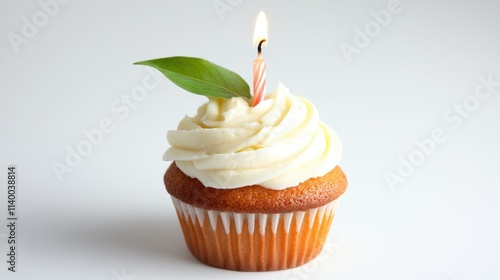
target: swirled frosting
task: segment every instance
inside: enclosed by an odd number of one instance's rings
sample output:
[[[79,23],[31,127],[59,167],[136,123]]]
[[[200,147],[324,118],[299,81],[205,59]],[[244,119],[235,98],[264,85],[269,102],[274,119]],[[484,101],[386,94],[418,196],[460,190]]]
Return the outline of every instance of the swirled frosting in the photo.
[[[179,124],[177,130],[168,131],[167,139],[171,147],[164,153],[163,160],[175,161],[177,165],[186,175],[198,179],[207,187],[227,189],[253,185],[260,185],[267,188],[279,190],[295,186],[310,178],[323,176],[334,168],[340,160],[342,149],[340,141],[335,133],[320,120],[316,107],[308,100],[291,94],[281,83],[278,88],[255,107],[251,107],[245,99],[237,97],[226,99],[213,98],[199,108],[195,117],[186,116]]]

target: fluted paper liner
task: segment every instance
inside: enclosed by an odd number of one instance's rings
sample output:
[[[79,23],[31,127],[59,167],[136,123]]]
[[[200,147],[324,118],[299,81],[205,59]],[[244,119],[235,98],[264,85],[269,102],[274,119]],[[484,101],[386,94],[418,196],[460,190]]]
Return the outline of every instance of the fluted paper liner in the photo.
[[[319,254],[324,244],[332,221],[334,216],[337,199],[323,206],[306,211],[272,214],[223,212],[201,209],[185,203],[174,197],[172,197],[187,245],[193,255],[202,262],[212,266],[226,269],[244,271],[267,271],[291,268],[307,263]]]

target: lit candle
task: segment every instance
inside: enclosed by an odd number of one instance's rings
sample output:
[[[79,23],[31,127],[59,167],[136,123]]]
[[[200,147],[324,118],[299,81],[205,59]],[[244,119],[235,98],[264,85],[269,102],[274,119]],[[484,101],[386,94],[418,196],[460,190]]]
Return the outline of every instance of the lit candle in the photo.
[[[258,16],[255,27],[253,41],[254,46],[257,46],[258,54],[257,58],[253,61],[253,85],[254,91],[252,104],[255,106],[265,98],[266,76],[266,63],[262,56],[262,46],[267,44],[268,37],[267,26],[267,21],[264,12],[261,11]]]

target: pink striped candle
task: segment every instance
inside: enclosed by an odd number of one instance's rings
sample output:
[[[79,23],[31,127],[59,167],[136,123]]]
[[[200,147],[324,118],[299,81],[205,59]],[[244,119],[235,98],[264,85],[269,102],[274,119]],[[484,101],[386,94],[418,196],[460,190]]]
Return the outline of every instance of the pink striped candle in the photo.
[[[266,81],[266,61],[262,58],[261,49],[261,44],[266,40],[262,40],[259,44],[258,51],[258,57],[254,60],[253,65],[253,85],[254,91],[253,102],[253,106],[255,106],[264,99],[265,95]]]
[[[255,106],[263,100],[265,99],[266,77],[266,61],[262,57],[262,45],[266,43],[267,45],[267,21],[264,12],[261,11],[258,16],[255,27],[254,36],[254,44],[258,44],[258,54],[257,58],[253,61],[253,87],[254,91],[253,96],[252,105]]]

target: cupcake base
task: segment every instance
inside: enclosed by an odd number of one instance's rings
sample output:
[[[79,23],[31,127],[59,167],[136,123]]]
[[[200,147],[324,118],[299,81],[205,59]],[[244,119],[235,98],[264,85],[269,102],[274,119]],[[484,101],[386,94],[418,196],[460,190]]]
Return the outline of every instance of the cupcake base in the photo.
[[[320,253],[326,240],[339,198],[323,206],[305,211],[273,214],[224,212],[202,209],[183,202],[172,196],[172,200],[178,216],[187,246],[193,255],[202,262],[215,267],[232,270],[245,271],[267,271],[287,269],[299,266],[312,260]]]

